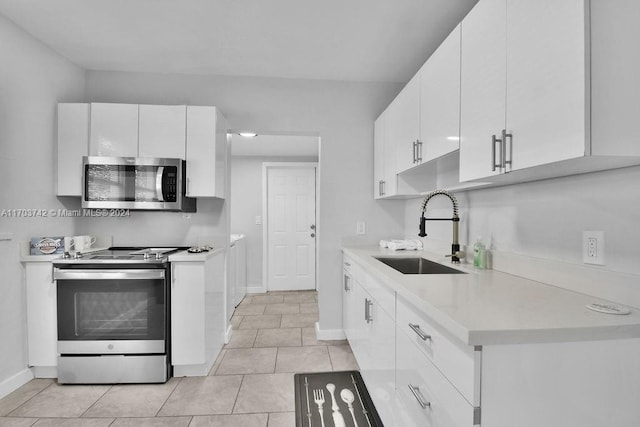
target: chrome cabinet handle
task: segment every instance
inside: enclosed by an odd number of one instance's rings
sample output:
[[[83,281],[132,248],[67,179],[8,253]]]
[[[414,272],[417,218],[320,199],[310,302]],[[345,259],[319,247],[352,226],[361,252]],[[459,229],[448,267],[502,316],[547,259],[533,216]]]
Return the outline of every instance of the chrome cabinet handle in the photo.
[[[422,141],[417,140],[416,143],[417,143],[416,162],[417,163],[421,163],[422,161],[422,145],[423,145]]]
[[[372,316],[371,315],[370,309],[373,304],[373,302],[367,298],[365,298],[365,319],[367,323],[368,324],[372,322],[373,320]]]
[[[415,164],[417,160],[417,141],[413,141],[413,164]]]
[[[492,164],[492,171],[496,171],[497,168],[503,168],[502,161],[504,155],[503,146],[503,142],[501,139],[497,138],[495,134],[492,137],[492,156],[491,160]],[[496,162],[496,146],[499,142],[500,156],[497,164]]]
[[[426,400],[420,391],[419,387],[409,384],[408,386],[414,396],[422,408],[423,409],[430,407],[430,402]]]
[[[502,142],[503,146],[502,153],[502,167],[505,168],[506,173],[506,164],[512,166],[513,148],[513,136],[511,133],[507,133],[505,128],[502,131]],[[509,160],[507,160],[507,139],[509,139]]]
[[[349,276],[345,275],[344,278],[344,290],[347,292],[351,291],[350,280],[351,279]]]
[[[414,324],[410,323],[407,325],[424,341],[431,340],[431,336],[423,332],[418,324]]]

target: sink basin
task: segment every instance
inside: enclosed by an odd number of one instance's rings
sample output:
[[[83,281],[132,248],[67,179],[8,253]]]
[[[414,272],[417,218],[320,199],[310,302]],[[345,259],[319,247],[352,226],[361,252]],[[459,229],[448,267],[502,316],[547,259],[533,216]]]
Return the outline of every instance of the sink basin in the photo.
[[[423,258],[413,257],[375,257],[376,259],[385,264],[404,274],[467,274],[464,272]]]

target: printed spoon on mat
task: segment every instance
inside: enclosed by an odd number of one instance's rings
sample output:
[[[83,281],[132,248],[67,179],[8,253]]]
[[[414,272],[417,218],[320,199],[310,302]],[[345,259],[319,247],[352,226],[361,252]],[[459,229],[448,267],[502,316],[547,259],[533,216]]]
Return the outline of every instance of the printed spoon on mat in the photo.
[[[355,427],[359,427],[355,417],[354,409],[352,403],[354,402],[355,398],[353,392],[349,389],[346,388],[341,390],[340,395],[341,399],[346,403],[347,403],[349,411],[350,411],[354,424]]]

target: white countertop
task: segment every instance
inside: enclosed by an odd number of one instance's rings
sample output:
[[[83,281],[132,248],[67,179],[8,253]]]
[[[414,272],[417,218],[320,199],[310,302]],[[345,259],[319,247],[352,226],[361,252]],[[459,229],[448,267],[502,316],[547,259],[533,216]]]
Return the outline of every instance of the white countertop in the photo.
[[[423,251],[394,251],[372,246],[343,248],[344,253],[352,257],[365,271],[385,284],[406,300],[421,310],[445,329],[468,345],[484,345],[601,340],[640,337],[640,312],[632,307],[630,315],[612,315],[595,312],[585,308],[588,303],[608,301],[512,275],[492,270],[476,270],[469,264],[452,265],[439,255]],[[405,275],[375,259],[374,256],[423,257],[464,271],[470,274],[434,275]]]

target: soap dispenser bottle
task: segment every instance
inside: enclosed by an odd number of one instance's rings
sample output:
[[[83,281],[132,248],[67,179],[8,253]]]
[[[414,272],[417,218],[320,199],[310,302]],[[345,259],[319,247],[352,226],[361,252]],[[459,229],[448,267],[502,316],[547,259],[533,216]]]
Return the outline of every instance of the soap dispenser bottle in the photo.
[[[486,250],[485,246],[482,242],[481,237],[478,237],[474,246],[474,267],[478,269],[486,269]]]

